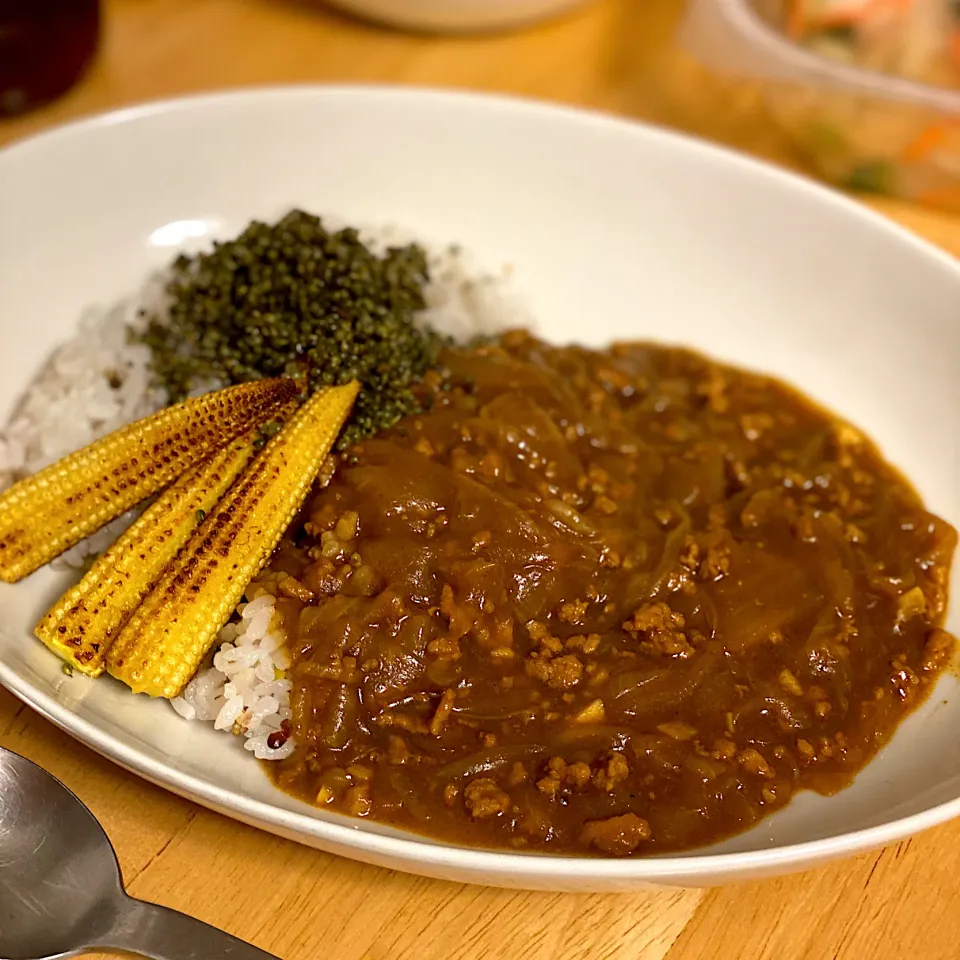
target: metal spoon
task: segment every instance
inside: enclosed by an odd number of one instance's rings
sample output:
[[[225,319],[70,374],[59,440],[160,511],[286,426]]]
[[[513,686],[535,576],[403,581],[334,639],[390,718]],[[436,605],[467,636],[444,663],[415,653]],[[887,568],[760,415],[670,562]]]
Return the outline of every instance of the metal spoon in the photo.
[[[167,908],[130,898],[124,891],[116,856],[109,840],[94,816],[72,792],[38,765],[0,747],[0,960],[58,960],[97,949],[121,950],[160,960],[275,960],[279,959],[207,924]]]

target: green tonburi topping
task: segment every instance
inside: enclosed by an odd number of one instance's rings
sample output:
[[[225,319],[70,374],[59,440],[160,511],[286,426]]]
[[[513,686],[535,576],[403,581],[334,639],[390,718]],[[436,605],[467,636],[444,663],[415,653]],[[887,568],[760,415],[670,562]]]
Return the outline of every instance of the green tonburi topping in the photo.
[[[444,340],[436,332],[414,325],[414,314],[425,306],[423,291],[429,275],[425,251],[416,245],[388,249],[381,257],[362,244],[354,228],[329,232],[315,216],[295,210],[273,225],[253,221],[236,240],[216,244],[212,252],[176,260],[167,290],[170,300],[168,318],[152,318],[138,339],[151,348],[154,378],[174,403],[209,381],[231,384],[269,376],[307,372],[312,389],[359,379],[364,386],[340,442],[340,448],[395,423],[401,417],[420,409],[410,388],[435,364]]]

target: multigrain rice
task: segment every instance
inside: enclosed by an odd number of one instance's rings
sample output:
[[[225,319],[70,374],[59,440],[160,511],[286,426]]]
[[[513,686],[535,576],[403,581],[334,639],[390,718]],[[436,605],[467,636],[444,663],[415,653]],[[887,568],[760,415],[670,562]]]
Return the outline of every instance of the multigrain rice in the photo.
[[[82,316],[76,336],[60,345],[26,388],[0,436],[0,489],[129,422],[161,409],[167,396],[150,385],[149,348],[130,342],[129,329],[141,329],[147,316],[163,316],[165,305],[165,276],[162,272],[151,277],[137,295],[105,310],[91,309]],[[222,631],[217,648],[206,665],[171,704],[183,719],[212,723],[214,728],[243,737],[246,749],[260,759],[282,759],[294,751],[294,740],[288,736],[290,682],[285,673],[291,663],[275,621],[270,577],[256,581],[256,596],[249,596]],[[459,248],[450,247],[431,256],[432,281],[425,292],[428,305],[421,320],[460,340],[514,326],[534,327],[524,307],[508,290],[508,267],[498,276],[475,273]],[[131,511],[53,561],[56,568],[78,570],[109,545],[137,514]],[[365,239],[374,245],[409,242],[410,238],[393,229]]]

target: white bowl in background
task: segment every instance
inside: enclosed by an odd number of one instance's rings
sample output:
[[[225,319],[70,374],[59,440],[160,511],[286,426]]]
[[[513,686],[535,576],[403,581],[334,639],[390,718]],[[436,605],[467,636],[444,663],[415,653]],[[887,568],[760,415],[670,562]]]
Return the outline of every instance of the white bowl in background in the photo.
[[[602,116],[522,101],[410,89],[330,87],[249,91],[158,103],[76,123],[0,151],[0,419],[51,348],[73,332],[83,309],[131,294],[149,271],[170,261],[175,236],[231,236],[252,217],[275,217],[294,205],[361,224],[398,224],[439,245],[457,240],[491,270],[508,262],[544,337],[596,344],[627,337],[680,341],[730,361],[778,374],[864,428],[916,484],[932,510],[960,525],[960,265],[915,236],[835,193],[769,166],[680,136]],[[705,885],[797,869],[892,841],[960,813],[960,694],[950,674],[850,788],[829,799],[807,794],[747,833],[705,850],[647,859],[552,857],[466,849],[316,810],[276,791],[237,741],[180,720],[166,704],[138,698],[109,679],[66,678],[57,659],[31,636],[31,626],[64,585],[63,575],[46,568],[19,585],[0,587],[0,682],[89,746],[146,778],[240,820],[336,853],[429,876],[507,886],[587,891],[636,889],[648,884]],[[956,606],[947,626],[958,632]]]
[[[527,25],[562,13],[584,4],[587,0],[326,0],[333,6],[364,18],[379,21],[397,27],[430,32],[461,32],[502,30]]]

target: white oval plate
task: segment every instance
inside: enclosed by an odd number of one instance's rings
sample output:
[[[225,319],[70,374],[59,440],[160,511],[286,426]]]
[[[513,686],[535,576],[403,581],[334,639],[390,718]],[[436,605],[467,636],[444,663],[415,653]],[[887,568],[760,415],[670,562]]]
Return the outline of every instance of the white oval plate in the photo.
[[[544,336],[601,344],[617,336],[677,341],[784,377],[866,429],[917,484],[931,509],[960,524],[960,308],[960,269],[954,261],[892,224],[823,188],[736,155],[660,131],[599,116],[525,102],[427,91],[366,88],[288,88],[211,96],[151,105],[85,121],[15,145],[0,156],[0,417],[53,346],[71,334],[83,309],[131,294],[150,270],[170,260],[177,237],[234,235],[252,217],[275,217],[293,205],[363,224],[401,224],[431,243],[460,242],[491,270],[509,262]],[[687,855],[619,861],[485,852],[432,842],[402,832],[319,812],[278,793],[236,741],[180,720],[166,704],[135,697],[111,681],[64,677],[58,660],[31,637],[31,626],[64,584],[61,576],[45,569],[20,585],[0,589],[0,681],[39,712],[96,750],[144,777],[237,819],[326,850],[429,876],[507,886],[583,890],[633,889],[649,883],[703,885],[795,869],[891,841],[960,813],[960,697],[950,676],[849,790],[829,799],[803,794],[784,812],[722,845]]]

